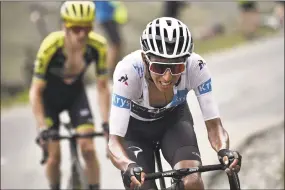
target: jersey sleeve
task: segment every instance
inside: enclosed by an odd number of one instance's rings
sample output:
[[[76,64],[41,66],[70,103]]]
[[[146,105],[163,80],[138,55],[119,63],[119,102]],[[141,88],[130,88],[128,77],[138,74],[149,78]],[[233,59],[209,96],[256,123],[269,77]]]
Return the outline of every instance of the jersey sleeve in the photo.
[[[89,42],[93,48],[94,48],[96,53],[95,53],[93,58],[96,64],[95,66],[96,70],[96,76],[99,78],[103,78],[107,77],[107,64],[106,60],[107,50],[107,43],[106,39],[102,36],[94,32],[90,32],[89,37]]]
[[[198,100],[203,117],[205,121],[219,117],[219,112],[218,107],[214,99],[212,91],[212,79],[211,74],[207,66],[206,62],[200,55],[196,54],[195,54],[193,59],[192,60],[190,68],[190,84],[195,93],[196,96]]]
[[[140,97],[141,93],[141,81],[135,69],[128,61],[132,60],[124,60],[119,62],[114,72],[113,78],[112,101],[111,109],[110,114],[110,134],[116,135],[124,137],[127,131],[129,121],[130,117],[131,107],[131,101],[136,100]]]
[[[46,80],[47,69],[50,61],[57,50],[60,42],[59,38],[57,37],[61,35],[61,33],[59,32],[54,32],[50,34],[42,41],[42,42],[36,56],[36,59],[34,63],[33,77],[33,81],[35,79]]]

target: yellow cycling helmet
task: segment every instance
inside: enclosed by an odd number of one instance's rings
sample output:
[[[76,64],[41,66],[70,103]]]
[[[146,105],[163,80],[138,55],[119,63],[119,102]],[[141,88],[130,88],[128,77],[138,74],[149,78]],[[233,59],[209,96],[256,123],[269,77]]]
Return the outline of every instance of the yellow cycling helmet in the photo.
[[[60,12],[61,16],[62,19],[69,25],[92,25],[93,22],[95,18],[95,3],[91,1],[67,1],[62,4]]]

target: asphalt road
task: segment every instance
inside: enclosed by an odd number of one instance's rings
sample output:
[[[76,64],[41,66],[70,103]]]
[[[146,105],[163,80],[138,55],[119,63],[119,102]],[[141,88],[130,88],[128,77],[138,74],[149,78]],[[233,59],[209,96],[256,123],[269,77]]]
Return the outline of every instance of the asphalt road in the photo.
[[[221,116],[224,126],[229,133],[230,137],[231,147],[235,147],[251,134],[277,123],[283,120],[284,110],[284,35],[266,39],[244,46],[232,49],[228,51],[206,56],[205,58],[213,76],[213,88],[215,96],[220,108]],[[47,183],[44,174],[43,168],[39,163],[41,156],[41,150],[35,145],[34,140],[36,133],[34,120],[29,106],[22,106],[6,110],[1,110],[1,189],[36,189],[47,188]],[[218,162],[216,154],[212,149],[208,141],[206,130],[196,99],[191,92],[187,98],[194,118],[196,134],[198,139],[203,162],[205,164],[213,164]],[[97,150],[101,165],[102,176],[102,180],[101,184],[104,189],[123,189],[119,171],[105,157],[105,140],[96,138]],[[62,146],[62,162],[63,188],[66,184],[66,180],[69,174],[69,155],[67,143],[63,141]],[[100,118],[97,106],[97,93],[94,86],[88,87],[88,92],[96,118],[96,124],[100,125]],[[169,170],[169,167],[164,161],[164,168]],[[206,184],[208,175],[203,174]],[[66,116],[63,112],[62,119],[67,120]]]

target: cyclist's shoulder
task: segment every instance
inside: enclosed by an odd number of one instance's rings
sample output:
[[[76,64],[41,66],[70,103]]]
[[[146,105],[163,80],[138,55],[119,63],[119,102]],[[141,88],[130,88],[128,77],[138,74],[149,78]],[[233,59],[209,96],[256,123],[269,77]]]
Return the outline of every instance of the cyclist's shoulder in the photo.
[[[142,78],[144,71],[144,66],[142,61],[141,52],[143,51],[139,50],[136,50],[125,56],[117,65],[115,71],[118,75],[127,74],[137,79]]]
[[[64,32],[62,31],[54,31],[56,32],[52,32],[46,36],[43,40],[39,49],[39,53],[48,53],[52,50],[63,46],[64,38]]]
[[[188,74],[191,76],[196,76],[192,74],[194,73],[192,72],[196,73],[200,72],[202,69],[202,68],[206,67],[206,62],[204,58],[200,55],[197,53],[193,52],[190,57],[189,57],[187,61],[188,65],[187,66]]]
[[[96,49],[99,49],[106,48],[107,42],[106,38],[103,36],[93,31],[91,31],[88,36],[88,44],[92,47]]]
[[[117,67],[126,69],[133,68],[134,68],[134,64],[136,66],[143,65],[142,57],[141,56],[141,52],[143,51],[139,50],[135,50],[137,51],[134,51],[130,53],[123,57],[121,61],[120,60]]]
[[[200,54],[193,52],[190,57],[189,57],[187,61],[191,63],[190,64],[194,66],[199,64],[201,61],[205,62],[205,60]]]

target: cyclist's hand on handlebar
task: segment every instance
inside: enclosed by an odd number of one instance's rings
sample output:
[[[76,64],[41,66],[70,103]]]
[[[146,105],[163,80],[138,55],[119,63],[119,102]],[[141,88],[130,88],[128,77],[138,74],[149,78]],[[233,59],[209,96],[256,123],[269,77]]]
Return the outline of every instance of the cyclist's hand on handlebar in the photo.
[[[106,146],[106,153],[107,151],[106,157],[109,158],[108,149],[109,134],[109,123],[105,122],[101,124],[103,125],[102,126],[105,138],[106,138],[106,143],[107,141]]]
[[[109,123],[105,122],[102,124],[102,126],[104,133],[105,137],[108,143],[109,137]]]
[[[126,187],[133,189],[139,187],[139,189],[144,182],[145,177],[145,173],[143,171],[142,167],[141,167],[135,163],[130,163],[127,169],[123,174],[123,181]]]
[[[47,139],[48,137],[48,129],[43,129],[41,130],[40,130],[37,137],[36,136],[36,140],[37,144],[43,148],[45,148]]]
[[[226,166],[227,166],[227,169],[225,170],[228,174],[232,174],[230,173],[233,172],[233,171],[238,173],[240,170],[241,166],[242,156],[237,151],[233,151],[226,149],[221,149],[218,153],[218,157],[220,162]]]

